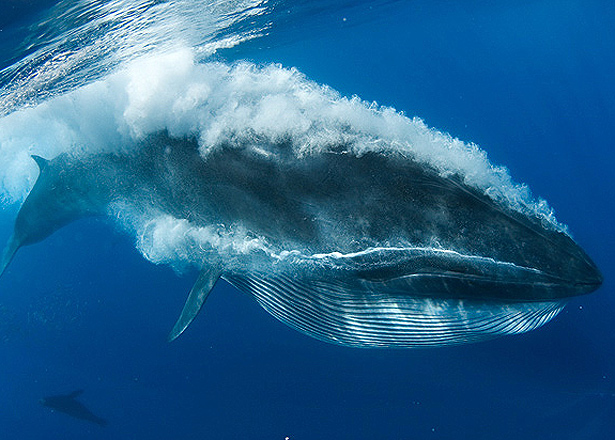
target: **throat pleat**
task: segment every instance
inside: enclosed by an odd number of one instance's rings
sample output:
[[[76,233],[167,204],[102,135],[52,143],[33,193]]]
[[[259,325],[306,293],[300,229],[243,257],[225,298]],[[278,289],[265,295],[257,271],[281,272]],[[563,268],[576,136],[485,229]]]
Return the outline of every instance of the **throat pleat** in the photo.
[[[537,302],[517,303],[491,302],[450,299],[432,299],[401,294],[382,294],[369,290],[357,289],[356,285],[348,286],[341,282],[317,280],[297,280],[284,276],[233,276],[226,277],[229,282],[241,290],[254,296],[264,309],[284,323],[304,333],[321,340],[347,346],[362,347],[418,347],[452,345],[481,341],[504,335],[524,333],[542,326],[558,314],[565,307],[563,302]]]

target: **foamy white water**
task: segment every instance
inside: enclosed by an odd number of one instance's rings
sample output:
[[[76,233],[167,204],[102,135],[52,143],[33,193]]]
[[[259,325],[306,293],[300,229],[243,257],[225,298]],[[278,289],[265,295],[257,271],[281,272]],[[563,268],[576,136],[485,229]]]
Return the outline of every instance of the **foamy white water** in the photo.
[[[174,137],[198,137],[202,156],[223,145],[250,148],[259,154],[276,157],[276,147],[281,141],[290,142],[297,157],[333,150],[359,155],[369,152],[384,154],[396,153],[429,165],[444,175],[457,174],[468,184],[522,213],[537,216],[552,228],[563,230],[545,201],[533,198],[527,187],[514,183],[507,170],[490,163],[484,151],[474,144],[461,141],[448,134],[429,127],[419,118],[410,118],[394,109],[363,101],[358,97],[344,97],[325,85],[315,84],[297,70],[274,65],[259,66],[246,62],[227,64],[219,62],[198,62],[194,50],[185,49],[148,55],[130,63],[102,79],[46,101],[34,107],[16,111],[0,119],[0,193],[5,204],[18,203],[24,199],[36,178],[37,169],[29,154],[52,158],[63,152],[81,152],[86,153],[126,151],[138,148],[138,142],[149,135],[164,130]]]

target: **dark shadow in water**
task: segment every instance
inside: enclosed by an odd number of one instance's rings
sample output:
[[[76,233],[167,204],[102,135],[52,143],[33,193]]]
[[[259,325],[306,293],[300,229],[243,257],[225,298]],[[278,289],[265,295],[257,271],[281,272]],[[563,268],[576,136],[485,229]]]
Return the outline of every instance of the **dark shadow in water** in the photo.
[[[75,418],[94,423],[100,426],[107,426],[107,421],[99,417],[94,414],[80,402],[75,399],[84,392],[81,390],[77,390],[66,395],[62,395],[50,396],[40,399],[40,403],[44,406],[49,408],[53,411],[58,411],[69,415]]]

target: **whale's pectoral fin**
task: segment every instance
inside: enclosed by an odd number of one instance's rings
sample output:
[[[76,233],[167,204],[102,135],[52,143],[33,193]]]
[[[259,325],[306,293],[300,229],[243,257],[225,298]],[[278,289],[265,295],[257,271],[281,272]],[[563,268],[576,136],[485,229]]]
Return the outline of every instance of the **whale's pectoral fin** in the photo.
[[[9,241],[4,249],[0,262],[0,277],[2,275],[12,260],[15,254],[21,245],[20,241],[13,235],[9,240]]]
[[[196,282],[190,292],[180,316],[168,337],[169,342],[175,340],[190,324],[195,318],[201,309],[209,294],[222,273],[220,266],[216,264],[204,266]]]

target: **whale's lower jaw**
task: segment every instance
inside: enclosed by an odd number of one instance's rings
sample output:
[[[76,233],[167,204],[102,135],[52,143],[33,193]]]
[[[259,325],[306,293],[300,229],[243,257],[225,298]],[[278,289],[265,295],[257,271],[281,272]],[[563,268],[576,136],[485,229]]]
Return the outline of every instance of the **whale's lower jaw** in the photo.
[[[375,294],[406,297],[512,303],[558,301],[592,292],[602,284],[602,275],[592,264],[579,258],[573,273],[525,266],[489,257],[467,254],[450,249],[414,247],[388,247],[370,248],[363,251],[346,254],[336,252],[306,256],[295,255],[296,267],[289,265],[276,274],[294,279],[299,278],[307,285],[318,285],[324,280],[352,292],[363,295]],[[272,270],[268,272],[242,274],[249,278],[270,278],[276,275]],[[311,267],[311,271],[301,272],[302,267]]]
[[[346,346],[368,348],[403,348],[443,346],[479,342],[500,336],[524,333],[543,326],[558,314],[565,306],[565,301],[521,302],[491,301],[444,298],[438,299],[405,295],[380,294],[376,292],[356,291],[334,282],[304,282],[282,276],[268,277],[224,276],[233,286],[255,297],[262,307],[279,320],[299,331],[322,341]]]

